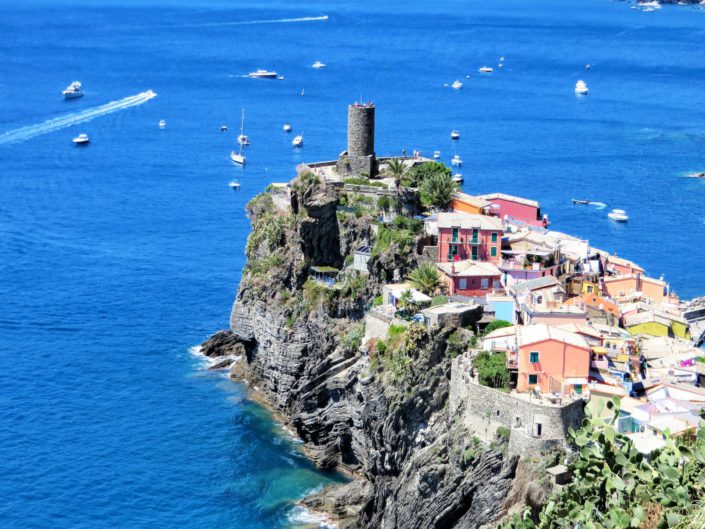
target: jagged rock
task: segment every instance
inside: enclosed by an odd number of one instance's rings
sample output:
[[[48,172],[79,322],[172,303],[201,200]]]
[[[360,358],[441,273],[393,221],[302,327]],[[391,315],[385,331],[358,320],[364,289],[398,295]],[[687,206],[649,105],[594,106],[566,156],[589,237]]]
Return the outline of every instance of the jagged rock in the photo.
[[[330,514],[341,529],[350,527],[354,524],[365,501],[371,492],[371,485],[368,481],[356,479],[344,485],[329,487],[304,499],[301,504],[311,510]]]

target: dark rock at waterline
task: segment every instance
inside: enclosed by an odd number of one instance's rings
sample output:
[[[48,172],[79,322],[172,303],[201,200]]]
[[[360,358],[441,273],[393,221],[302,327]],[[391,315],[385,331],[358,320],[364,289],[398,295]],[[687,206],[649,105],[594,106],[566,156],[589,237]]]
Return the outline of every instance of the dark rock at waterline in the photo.
[[[244,355],[246,351],[241,338],[229,330],[224,330],[218,332],[212,336],[201,345],[201,353],[207,357],[212,358],[230,355]]]

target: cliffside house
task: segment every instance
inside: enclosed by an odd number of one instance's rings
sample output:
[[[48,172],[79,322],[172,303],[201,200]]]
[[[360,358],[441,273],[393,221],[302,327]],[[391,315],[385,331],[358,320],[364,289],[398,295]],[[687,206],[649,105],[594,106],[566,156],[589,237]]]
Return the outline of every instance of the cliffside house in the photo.
[[[367,245],[362,245],[357,248],[354,253],[353,264],[353,268],[365,274],[369,273],[368,272],[368,262],[371,256],[372,247]]]
[[[432,298],[413,288],[410,282],[404,282],[402,283],[388,284],[383,286],[382,293],[383,299],[383,303],[398,308],[400,300],[405,291],[410,291],[412,300],[420,309],[431,305]]]
[[[334,286],[337,280],[340,271],[336,268],[328,266],[311,266],[309,269],[309,278],[317,282],[330,287]]]
[[[621,258],[616,255],[608,255],[604,257],[604,264],[605,270],[614,274],[623,275],[639,274],[644,275],[644,269],[635,263],[626,259]]]
[[[510,326],[497,329],[489,333],[482,338],[482,349],[486,351],[502,351],[507,352],[512,351],[516,351],[517,335],[517,326]],[[514,353],[514,365],[509,367],[516,368],[516,356]]]
[[[460,327],[465,327],[476,324],[482,317],[483,311],[481,306],[473,303],[450,302],[445,304],[432,307],[422,310],[423,320],[424,324],[428,327],[437,326]]]
[[[590,370],[591,347],[583,336],[556,327],[543,324],[517,327],[517,365],[518,369],[517,388],[518,392],[531,391],[542,393],[581,394],[587,383]]]
[[[500,262],[503,227],[502,220],[489,216],[458,213],[439,213],[438,218],[438,256],[439,262],[445,262],[470,259],[474,261],[488,261],[496,264]]]
[[[453,196],[450,207],[452,211],[457,213],[480,214],[486,215],[490,213],[490,207],[491,203],[487,200],[483,198],[459,192]]]
[[[544,277],[515,284],[509,285],[507,289],[510,295],[513,297],[517,314],[521,314],[524,306],[529,307],[549,306],[547,305],[558,306],[563,302],[565,297],[565,291],[559,281],[553,275]]]
[[[468,297],[483,296],[491,292],[499,291],[502,289],[501,280],[501,272],[493,263],[480,261],[468,260],[459,260],[450,262],[438,263],[437,268],[441,273],[448,288],[449,296],[459,295]]]
[[[493,193],[489,194],[481,195],[477,198],[481,198],[490,201],[489,210],[492,214],[502,218],[506,217],[523,222],[531,226],[536,226],[545,227],[549,224],[547,216],[541,214],[540,204],[536,201],[509,195],[502,193]]]

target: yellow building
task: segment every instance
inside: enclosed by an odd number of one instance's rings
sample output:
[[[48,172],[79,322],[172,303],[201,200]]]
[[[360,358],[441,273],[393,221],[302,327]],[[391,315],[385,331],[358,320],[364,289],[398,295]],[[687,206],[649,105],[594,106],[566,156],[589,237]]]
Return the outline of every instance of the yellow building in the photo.
[[[685,339],[690,338],[686,321],[677,316],[663,312],[659,312],[652,310],[631,315],[624,318],[624,324],[629,333],[633,335],[666,336],[674,336]]]

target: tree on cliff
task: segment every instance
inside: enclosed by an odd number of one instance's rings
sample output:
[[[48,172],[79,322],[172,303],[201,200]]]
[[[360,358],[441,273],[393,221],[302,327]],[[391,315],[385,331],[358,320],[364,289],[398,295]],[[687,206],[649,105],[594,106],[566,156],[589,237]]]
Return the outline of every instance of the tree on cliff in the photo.
[[[388,161],[386,168],[384,172],[387,175],[394,178],[396,188],[398,191],[401,184],[402,177],[403,178],[407,171],[407,167],[405,163],[401,160],[395,158]]]
[[[432,295],[441,288],[443,284],[440,276],[434,263],[423,263],[409,275],[409,280],[416,289],[427,295]]]
[[[450,175],[441,172],[432,174],[422,182],[421,187],[422,194],[424,194],[430,205],[440,209],[445,210],[449,207],[453,196],[459,188]]]

